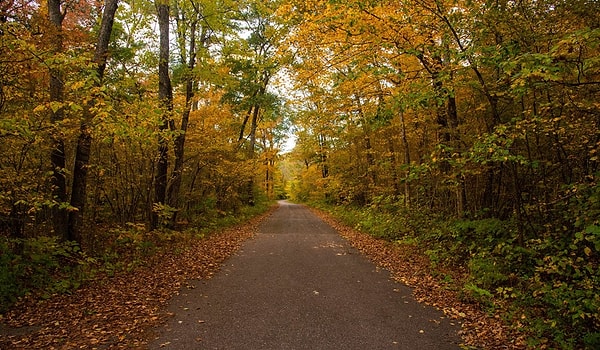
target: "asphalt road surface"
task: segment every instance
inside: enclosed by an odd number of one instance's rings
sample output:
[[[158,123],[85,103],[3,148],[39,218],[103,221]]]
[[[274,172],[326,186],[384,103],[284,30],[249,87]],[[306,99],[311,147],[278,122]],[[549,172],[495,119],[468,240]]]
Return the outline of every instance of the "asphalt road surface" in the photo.
[[[191,282],[194,286],[182,289],[180,295],[172,300],[170,308],[175,315],[163,328],[157,330],[157,337],[150,345],[151,349],[409,349],[459,349],[457,336],[458,326],[451,324],[439,310],[416,303],[409,288],[390,280],[388,272],[377,268],[339,236],[336,231],[302,206],[280,201],[280,208],[261,224],[256,238],[246,242],[238,253],[226,261],[221,271],[210,280]]]

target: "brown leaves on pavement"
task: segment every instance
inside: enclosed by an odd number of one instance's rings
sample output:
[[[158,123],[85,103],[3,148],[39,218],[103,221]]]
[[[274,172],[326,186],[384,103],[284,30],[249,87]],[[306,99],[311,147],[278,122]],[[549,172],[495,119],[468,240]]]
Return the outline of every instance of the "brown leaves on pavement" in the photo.
[[[431,263],[425,255],[419,252],[417,248],[413,246],[394,243],[373,237],[344,225],[321,211],[313,210],[313,212],[333,227],[356,248],[364,254],[378,266],[384,268],[389,271],[394,279],[405,284],[413,289],[413,294],[418,301],[436,307],[441,310],[449,317],[461,322],[462,328],[459,332],[466,346],[487,349],[522,349],[526,348],[523,334],[517,334],[498,318],[485,312],[479,305],[462,301],[459,297],[459,293],[446,287],[432,276]],[[457,280],[464,279],[465,274],[458,271],[443,271]]]
[[[17,305],[0,320],[0,349],[46,349],[143,348],[150,336],[149,332],[169,316],[166,312],[166,305],[170,298],[175,295],[186,280],[210,278],[219,268],[223,261],[237,251],[243,241],[253,236],[257,225],[268,214],[265,214],[244,225],[228,229],[202,239],[192,240],[189,247],[181,247],[180,252],[173,251],[157,254],[143,267],[137,269],[133,272],[120,274],[114,277],[104,277],[88,284],[69,295],[60,295],[44,301],[28,301]]]

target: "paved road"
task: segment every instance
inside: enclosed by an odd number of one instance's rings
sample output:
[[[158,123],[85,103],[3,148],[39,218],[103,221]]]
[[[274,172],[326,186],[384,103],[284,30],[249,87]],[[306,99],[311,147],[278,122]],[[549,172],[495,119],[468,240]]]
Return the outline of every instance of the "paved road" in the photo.
[[[329,226],[302,206],[280,202],[280,208],[261,224],[256,238],[247,242],[238,254],[227,260],[221,271],[210,280],[194,282],[195,288],[184,288],[179,296],[172,301],[171,310],[175,315],[158,333],[158,338],[150,345],[151,349],[360,349],[458,349],[457,327],[450,324],[438,310],[418,304],[412,297],[410,289],[389,279],[389,273],[378,269],[354,249]]]

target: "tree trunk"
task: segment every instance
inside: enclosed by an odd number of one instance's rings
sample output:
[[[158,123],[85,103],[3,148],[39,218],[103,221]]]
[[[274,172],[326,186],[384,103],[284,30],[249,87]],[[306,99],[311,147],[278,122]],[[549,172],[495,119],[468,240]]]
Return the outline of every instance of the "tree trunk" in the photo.
[[[84,108],[76,150],[71,199],[71,205],[74,209],[69,214],[69,219],[68,238],[81,244],[83,240],[82,231],[84,210],[87,197],[87,177],[91,148],[92,138],[90,128],[93,117],[91,110],[96,100],[92,97]],[[107,62],[108,48],[119,0],[106,0],[104,11],[98,36],[93,61],[96,66],[95,70],[96,76],[93,86],[97,87],[101,86]]]
[[[168,140],[163,136],[169,127],[170,115],[173,108],[173,99],[172,88],[169,73],[169,15],[170,9],[168,3],[162,0],[157,1],[157,11],[160,35],[159,60],[159,86],[158,97],[163,110],[162,122],[159,131],[158,161],[154,181],[155,196],[154,203],[160,205],[166,204],[167,177],[168,167]],[[151,229],[157,229],[159,222],[159,212],[153,207],[151,218]]]
[[[258,120],[260,108],[257,103],[253,108],[252,118],[251,122],[250,139],[250,143],[248,151],[248,157],[251,161],[255,158],[256,132],[258,124]],[[252,206],[255,204],[254,191],[254,180],[255,179],[251,178],[246,185],[246,189],[247,203]]]
[[[446,91],[450,89],[445,84],[440,75],[447,64],[440,55],[435,54],[431,57],[427,57],[424,53],[419,53],[417,57],[427,72],[430,74],[436,96],[444,103],[439,102],[436,111],[436,121],[440,130],[438,137],[438,144],[456,148],[460,139],[457,130],[459,123],[456,100],[453,94]],[[457,186],[455,190],[455,203],[456,212],[459,217],[463,216],[466,204],[466,189],[463,178],[459,174],[455,174],[455,179],[457,182]],[[440,164],[440,169],[443,173],[451,176],[452,168],[451,163],[446,159],[449,155],[444,151],[443,158]],[[446,45],[443,51],[447,53],[449,49]],[[453,81],[453,74],[450,72],[450,81]]]
[[[50,110],[50,122],[56,126],[54,131],[51,136],[52,140],[52,148],[50,156],[50,160],[52,165],[52,175],[51,179],[53,199],[57,202],[52,208],[53,224],[54,234],[64,239],[68,239],[68,212],[64,205],[68,202],[66,178],[66,159],[64,142],[62,134],[57,125],[64,119],[64,112],[62,107]],[[53,51],[57,54],[63,51],[63,43],[62,24],[66,13],[61,11],[61,0],[48,0],[48,15],[49,19],[52,24],[52,33],[53,37],[51,40],[54,44]],[[50,84],[49,89],[50,101],[60,103],[64,102],[64,86],[63,75],[60,69],[52,66],[49,71],[50,77]]]
[[[258,121],[260,109],[259,105],[255,105],[253,108],[250,133],[249,138],[250,136],[250,144],[248,152],[250,160],[251,158],[252,160],[255,156],[256,140],[256,132],[258,124]]]
[[[319,133],[318,136],[319,148],[319,152],[321,171],[322,178],[327,178],[329,175],[329,171],[327,151],[327,143],[326,137],[323,133]]]
[[[411,203],[410,186],[409,175],[410,177],[410,171],[411,157],[406,128],[406,124],[404,116],[404,112],[400,111],[400,117],[402,132],[402,142],[404,150],[404,163],[407,168],[405,176],[404,187],[404,203],[406,207],[410,207]]]
[[[244,134],[247,123],[249,119],[252,114],[253,106],[249,108],[247,113],[246,114],[241,127],[239,136],[238,141],[240,144],[241,146],[241,142],[244,138]],[[253,97],[255,96],[254,94]]]
[[[363,136],[365,157],[367,165],[366,174],[368,180],[367,189],[368,193],[365,197],[365,201],[368,202],[372,197],[374,189],[377,185],[377,173],[375,167],[375,158],[373,154],[374,152],[372,148],[371,139],[371,127],[364,113],[363,109],[363,105],[361,101],[359,96],[355,93],[354,98],[356,103],[357,109],[362,125]]]
[[[182,180],[183,167],[184,163],[184,148],[191,110],[192,104],[192,99],[194,95],[194,81],[192,73],[195,65],[196,57],[196,22],[194,21],[191,26],[191,31],[189,48],[188,71],[186,77],[186,102],[182,117],[180,129],[180,133],[176,136],[174,144],[175,161],[173,171],[171,184],[168,189],[167,198],[169,206],[173,208],[179,208],[179,197]],[[173,212],[169,226],[174,227],[177,219],[177,212]]]

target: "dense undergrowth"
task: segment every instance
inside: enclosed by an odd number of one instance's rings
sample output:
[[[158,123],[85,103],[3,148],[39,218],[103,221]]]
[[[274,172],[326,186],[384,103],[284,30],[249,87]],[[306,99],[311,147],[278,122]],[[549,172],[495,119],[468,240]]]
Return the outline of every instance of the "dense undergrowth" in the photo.
[[[103,275],[111,276],[118,273],[132,271],[136,268],[143,265],[159,252],[170,250],[185,250],[189,243],[226,227],[230,227],[266,211],[272,203],[264,198],[252,206],[243,207],[235,212],[226,213],[216,211],[210,215],[205,215],[177,230],[163,229],[148,231],[144,224],[130,223],[122,227],[96,228],[88,245],[94,245],[83,250],[76,243],[69,241],[61,241],[56,237],[43,236],[24,239],[15,239],[0,237],[0,313],[7,311],[13,304],[24,297],[47,298],[60,293],[71,293],[84,283]],[[85,252],[94,251],[93,256]]]
[[[581,227],[573,235],[567,235],[564,228],[558,228],[556,232],[548,231],[534,235],[528,234],[526,239],[520,243],[516,223],[492,218],[450,220],[422,208],[418,210],[408,210],[385,198],[380,198],[367,207],[341,205],[311,204],[329,212],[348,225],[379,238],[402,244],[412,244],[430,259],[433,271],[443,283],[456,291],[464,301],[476,303],[489,313],[498,315],[512,327],[518,328],[528,334],[528,344],[531,348],[600,349],[600,271],[598,267],[600,247],[600,227],[593,224]],[[461,278],[454,278],[443,271],[455,270]]]

